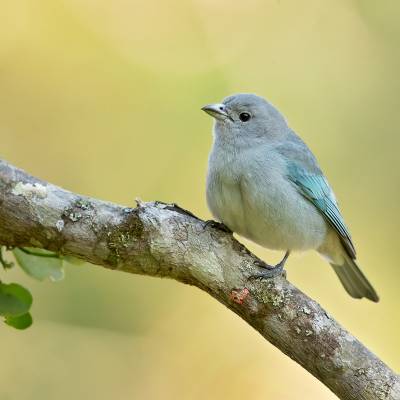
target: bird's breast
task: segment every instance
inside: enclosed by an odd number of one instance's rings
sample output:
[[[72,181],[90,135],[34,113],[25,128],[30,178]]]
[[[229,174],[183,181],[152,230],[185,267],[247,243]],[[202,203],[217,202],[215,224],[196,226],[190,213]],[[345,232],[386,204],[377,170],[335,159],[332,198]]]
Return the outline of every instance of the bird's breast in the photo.
[[[223,170],[211,170],[208,175],[207,182],[207,199],[208,205],[214,217],[228,226],[231,230],[240,234],[246,236],[246,220],[241,186],[243,181],[240,174],[236,174],[234,170],[228,168]]]
[[[324,239],[326,232],[326,222],[312,204],[297,192],[290,181],[286,177],[281,159],[265,156],[260,159],[254,153],[252,158],[247,156],[220,160],[210,160],[207,182],[207,199],[208,205],[214,217],[225,224],[233,231],[267,248],[287,250],[304,250],[318,247]]]

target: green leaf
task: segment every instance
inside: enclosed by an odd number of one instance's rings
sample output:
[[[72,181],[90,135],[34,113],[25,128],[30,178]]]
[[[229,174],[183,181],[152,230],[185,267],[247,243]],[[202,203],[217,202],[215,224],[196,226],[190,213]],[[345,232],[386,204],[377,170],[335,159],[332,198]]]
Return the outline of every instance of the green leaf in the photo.
[[[8,261],[4,258],[3,252],[6,248],[1,246],[0,249],[0,265],[2,265],[4,269],[9,269],[13,267],[13,263]]]
[[[6,317],[4,322],[9,325],[17,329],[22,330],[27,328],[31,326],[33,321],[31,316],[30,313],[26,313],[16,317]]]
[[[75,257],[69,256],[63,256],[63,263],[70,264],[76,266],[81,266],[85,264],[86,262],[83,260]]]
[[[32,248],[26,248],[26,251],[32,252],[36,255],[28,254],[19,248],[15,248],[13,251],[15,258],[23,270],[32,277],[42,281],[48,278],[53,281],[58,281],[64,279],[64,271],[62,263],[62,259],[55,254],[42,249]]]
[[[8,284],[0,283],[0,315],[7,317],[13,317],[22,315],[28,312],[31,306],[32,302],[32,297],[29,291],[20,285],[15,283]]]

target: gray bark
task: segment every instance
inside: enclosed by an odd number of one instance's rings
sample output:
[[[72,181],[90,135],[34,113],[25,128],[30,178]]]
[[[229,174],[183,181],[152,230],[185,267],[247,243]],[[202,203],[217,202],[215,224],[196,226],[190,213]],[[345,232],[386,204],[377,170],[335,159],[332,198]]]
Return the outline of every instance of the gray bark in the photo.
[[[138,274],[170,278],[199,287],[240,316],[266,339],[306,369],[334,392],[339,398],[348,400],[377,399],[400,399],[400,377],[396,374],[341,326],[318,304],[295,287],[282,276],[267,280],[255,280],[248,277],[258,271],[256,264],[257,258],[229,234],[210,225],[175,205],[156,202],[139,204],[136,208],[125,207],[75,194],[35,178],[0,160],[0,244],[12,247],[32,246],[49,250],[65,255],[70,255],[107,268]]]

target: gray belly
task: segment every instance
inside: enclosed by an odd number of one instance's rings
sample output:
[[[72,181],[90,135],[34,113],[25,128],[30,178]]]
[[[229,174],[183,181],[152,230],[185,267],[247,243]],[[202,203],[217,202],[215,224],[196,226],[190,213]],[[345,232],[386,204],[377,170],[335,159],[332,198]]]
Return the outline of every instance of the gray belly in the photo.
[[[207,189],[207,199],[209,207],[214,217],[225,224],[233,231],[267,248],[279,250],[305,250],[318,248],[324,240],[327,230],[326,222],[314,206],[299,194],[289,181],[285,179],[276,171],[271,170],[261,176],[249,174],[241,174],[236,176],[232,174],[211,173],[208,178]]]

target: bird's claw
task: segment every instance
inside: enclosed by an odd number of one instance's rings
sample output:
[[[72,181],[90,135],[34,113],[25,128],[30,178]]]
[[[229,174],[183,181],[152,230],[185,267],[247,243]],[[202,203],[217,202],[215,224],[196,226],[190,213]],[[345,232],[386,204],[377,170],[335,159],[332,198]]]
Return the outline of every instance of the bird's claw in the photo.
[[[268,264],[261,260],[256,260],[255,265],[263,269],[259,272],[250,276],[249,279],[269,279],[283,275],[286,279],[286,271],[284,270],[284,266],[290,254],[290,251],[287,251],[282,259],[279,263],[274,266]]]
[[[286,271],[284,269],[284,263],[281,262],[274,266],[272,266],[260,260],[258,260],[254,262],[256,266],[260,267],[261,270],[257,273],[253,274],[248,278],[251,279],[271,279],[281,275],[284,274],[286,275]]]
[[[233,233],[232,230],[231,230],[224,224],[223,223],[212,220],[206,220],[205,223],[204,227],[210,227],[215,228],[224,232],[231,234]]]

